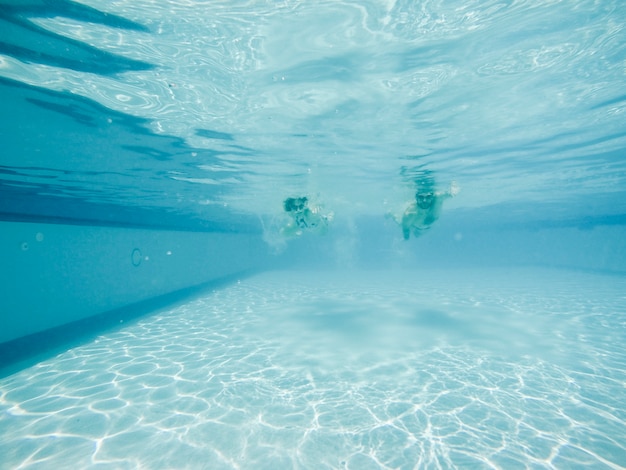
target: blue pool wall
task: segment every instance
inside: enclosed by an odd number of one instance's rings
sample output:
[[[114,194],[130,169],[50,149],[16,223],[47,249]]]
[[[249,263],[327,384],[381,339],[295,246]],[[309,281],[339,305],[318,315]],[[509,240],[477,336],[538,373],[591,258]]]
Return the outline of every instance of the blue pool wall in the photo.
[[[344,225],[337,223],[329,237],[305,237],[291,242],[283,258],[297,261],[294,265],[304,268],[389,269],[409,269],[518,267],[522,266],[580,270],[607,274],[626,275],[626,225],[621,217],[608,217],[591,220],[587,217],[562,221],[501,223],[486,211],[479,222],[468,221],[463,208],[444,215],[425,235],[417,239],[403,240],[399,226],[381,217],[360,217]]]
[[[264,267],[267,262],[267,248],[258,234],[187,232],[99,226],[9,222],[0,222],[0,250],[3,267],[0,271],[0,284],[3,290],[0,302],[0,343],[6,342],[177,291],[210,283],[224,278]]]
[[[451,211],[418,240],[402,240],[398,227],[380,217],[361,217],[347,222],[337,221],[327,236],[308,235],[287,241],[278,249],[265,243],[261,233],[192,232],[99,226],[42,223],[0,222],[0,249],[1,253],[0,344],[45,331],[171,293],[229,278],[229,282],[257,271],[273,269],[410,269],[506,267],[531,266],[585,270],[620,275],[626,275],[626,225],[616,218],[593,221],[581,219],[574,223],[532,224],[467,223],[463,210]]]

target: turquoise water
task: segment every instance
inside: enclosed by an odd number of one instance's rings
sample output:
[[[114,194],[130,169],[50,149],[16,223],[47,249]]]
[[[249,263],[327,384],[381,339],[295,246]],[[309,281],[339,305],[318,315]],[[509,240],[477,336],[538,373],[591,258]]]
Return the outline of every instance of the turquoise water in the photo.
[[[303,189],[318,196],[339,215],[379,215],[402,205],[412,194],[411,177],[423,168],[435,172],[441,185],[458,180],[464,196],[450,202],[449,209],[501,207],[497,216],[513,215],[518,220],[567,220],[585,216],[624,215],[624,30],[625,7],[619,2],[465,2],[166,2],[156,7],[150,2],[70,2],[29,7],[3,3],[2,95],[9,109],[19,109],[4,126],[8,137],[3,154],[3,190],[20,199],[20,212],[60,212],[31,200],[43,192],[83,219],[87,211],[80,203],[98,203],[190,214],[208,223],[233,223],[233,213],[241,217],[277,214],[286,195]],[[3,202],[3,212],[18,212],[9,202]]]
[[[3,329],[62,308],[73,314],[132,302],[122,285],[148,297],[200,283],[200,271],[226,272],[216,259],[194,249],[206,239],[229,250],[221,255],[232,262],[231,275],[247,262],[263,268],[143,315],[53,346],[29,344],[42,355],[0,377],[0,468],[60,468],[70,461],[83,468],[626,468],[626,158],[626,7],[621,1],[288,1],[276,2],[97,0],[20,3],[0,0],[0,224],[0,246],[9,261],[0,267],[5,300],[18,291],[32,303],[0,302]],[[426,182],[434,192],[452,191],[439,217],[420,237],[407,240],[396,222]],[[304,197],[324,216],[323,228],[299,225],[285,211],[285,199]],[[14,343],[6,342],[0,354],[11,355]]]

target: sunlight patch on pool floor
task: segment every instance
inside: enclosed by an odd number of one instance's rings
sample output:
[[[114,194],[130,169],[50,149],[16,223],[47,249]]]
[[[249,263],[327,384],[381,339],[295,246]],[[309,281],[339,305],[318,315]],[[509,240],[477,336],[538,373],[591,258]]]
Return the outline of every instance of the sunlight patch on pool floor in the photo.
[[[78,468],[461,468],[571,468],[575,467],[622,468],[626,463],[626,333],[626,280],[620,277],[546,270],[441,271],[431,272],[273,272],[262,274],[151,316],[0,380],[0,455],[6,468],[62,468],[68,461]]]

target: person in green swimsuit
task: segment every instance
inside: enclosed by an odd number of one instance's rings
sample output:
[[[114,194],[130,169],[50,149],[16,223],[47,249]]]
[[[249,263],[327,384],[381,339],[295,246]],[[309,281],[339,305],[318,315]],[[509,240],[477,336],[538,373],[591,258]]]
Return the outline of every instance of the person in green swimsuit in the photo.
[[[409,239],[412,231],[414,237],[418,237],[424,234],[439,217],[440,217],[444,201],[449,198],[456,196],[461,188],[453,181],[447,191],[435,191],[434,184],[430,181],[419,181],[417,185],[415,200],[410,202],[401,217],[391,214],[391,216],[402,228],[403,236],[405,240]]]
[[[323,214],[320,206],[314,205],[309,207],[309,202],[307,197],[289,197],[283,201],[284,210],[291,218],[281,230],[281,234],[285,236],[300,236],[306,231],[322,234],[326,232],[330,223],[334,216],[333,212]]]

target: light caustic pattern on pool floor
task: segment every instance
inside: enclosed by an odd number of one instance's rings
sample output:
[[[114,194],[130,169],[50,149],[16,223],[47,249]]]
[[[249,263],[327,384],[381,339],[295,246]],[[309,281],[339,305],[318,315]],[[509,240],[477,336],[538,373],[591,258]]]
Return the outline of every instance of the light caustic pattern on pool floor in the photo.
[[[626,463],[626,282],[624,278],[554,271],[481,272],[444,271],[404,273],[265,273],[152,316],[0,380],[0,457],[3,468],[62,468],[70,461],[75,468],[343,468],[356,469],[379,468],[622,468]]]

